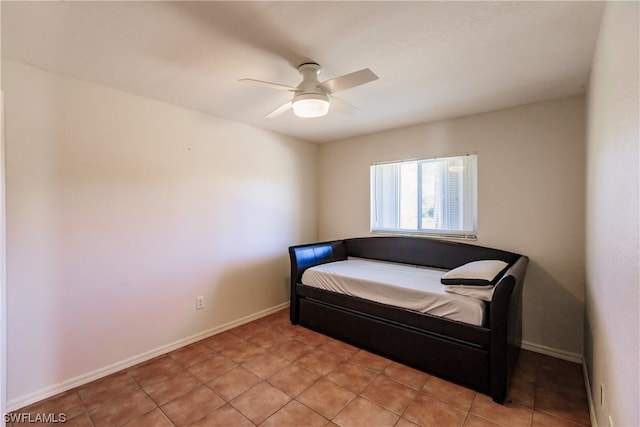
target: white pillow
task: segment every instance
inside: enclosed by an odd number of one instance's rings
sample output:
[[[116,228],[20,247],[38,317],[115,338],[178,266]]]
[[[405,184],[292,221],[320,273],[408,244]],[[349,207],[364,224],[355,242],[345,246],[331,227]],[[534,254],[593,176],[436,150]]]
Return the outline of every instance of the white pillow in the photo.
[[[498,260],[483,260],[468,263],[449,271],[442,276],[441,283],[445,285],[460,285],[483,286],[493,286],[499,275],[508,265],[506,262]]]

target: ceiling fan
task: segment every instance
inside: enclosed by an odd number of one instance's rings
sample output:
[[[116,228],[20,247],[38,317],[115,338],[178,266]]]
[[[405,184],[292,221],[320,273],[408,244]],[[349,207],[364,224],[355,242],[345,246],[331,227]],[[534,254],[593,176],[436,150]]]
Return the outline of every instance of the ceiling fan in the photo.
[[[321,117],[328,113],[331,100],[334,99],[347,105],[351,108],[359,109],[334,95],[334,94],[378,79],[376,75],[368,68],[331,79],[319,83],[318,76],[323,68],[317,63],[310,62],[301,64],[298,68],[303,77],[302,82],[296,87],[253,79],[245,78],[238,80],[257,83],[271,88],[293,92],[292,99],[266,115],[265,118],[275,117],[292,108],[296,116],[308,118]]]

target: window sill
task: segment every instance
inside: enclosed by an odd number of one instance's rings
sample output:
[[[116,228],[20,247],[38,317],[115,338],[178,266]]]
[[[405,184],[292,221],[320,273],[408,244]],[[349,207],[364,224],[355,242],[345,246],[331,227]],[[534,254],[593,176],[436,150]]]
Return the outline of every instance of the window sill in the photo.
[[[461,234],[455,234],[420,232],[402,231],[380,230],[370,230],[370,233],[375,235],[390,236],[401,236],[412,237],[427,238],[444,240],[467,241],[477,241],[477,235]]]

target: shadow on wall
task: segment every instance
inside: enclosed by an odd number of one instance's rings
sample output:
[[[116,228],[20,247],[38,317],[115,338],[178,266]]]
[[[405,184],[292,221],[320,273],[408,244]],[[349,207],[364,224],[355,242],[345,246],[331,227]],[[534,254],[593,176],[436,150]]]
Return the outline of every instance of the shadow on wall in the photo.
[[[593,381],[595,377],[594,366],[594,336],[593,338],[594,325],[589,317],[585,315],[584,346],[583,355],[587,372],[589,384],[592,396],[597,396],[595,387],[594,386],[595,382]],[[601,346],[605,349],[609,349],[610,344],[605,333],[599,338],[602,342]]]
[[[242,263],[236,263],[225,266],[209,289],[205,294],[205,299],[208,303],[209,311],[209,323],[213,325],[221,325],[229,323],[274,307],[289,301],[289,265],[288,256],[282,255],[259,259],[247,259]]]
[[[541,265],[534,260],[530,260],[527,270],[523,294],[523,341],[567,353],[575,357],[581,357],[583,350],[583,338],[584,302],[573,294],[555,277]]]

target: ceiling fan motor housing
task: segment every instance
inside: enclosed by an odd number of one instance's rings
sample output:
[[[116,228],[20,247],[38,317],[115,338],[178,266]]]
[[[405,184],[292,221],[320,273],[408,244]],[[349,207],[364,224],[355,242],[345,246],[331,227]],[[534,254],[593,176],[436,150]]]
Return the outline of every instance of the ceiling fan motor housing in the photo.
[[[292,104],[295,114],[301,117],[309,118],[322,116],[328,113],[329,105],[329,95],[322,89],[319,86],[318,76],[321,71],[320,65],[316,63],[304,63],[297,68],[303,77],[303,81],[298,85],[297,90],[292,100]]]
[[[318,76],[322,70],[320,65],[316,63],[304,63],[298,67],[298,69],[303,78],[302,82],[297,86],[298,93],[307,94],[322,94],[326,96],[325,91],[320,88],[319,83]]]

